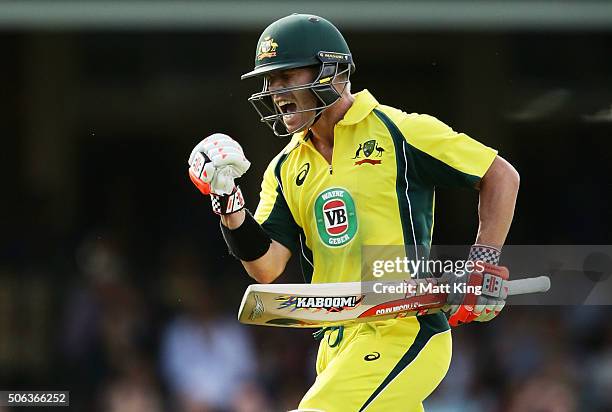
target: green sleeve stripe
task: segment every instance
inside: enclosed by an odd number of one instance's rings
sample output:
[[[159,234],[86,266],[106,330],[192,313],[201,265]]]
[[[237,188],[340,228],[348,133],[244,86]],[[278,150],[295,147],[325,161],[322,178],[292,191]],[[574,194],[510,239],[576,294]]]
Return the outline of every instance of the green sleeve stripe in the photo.
[[[299,241],[299,245],[301,250],[300,257],[300,264],[302,271],[302,275],[305,283],[311,283],[314,270],[314,260],[312,251],[306,246],[306,237],[304,231],[300,228]]]
[[[414,164],[420,166],[422,172],[417,174],[415,169],[415,175],[425,183],[436,186],[457,187],[463,187],[474,188],[477,183],[481,180],[480,176],[466,173],[454,168],[446,163],[419,149],[406,142]]]
[[[364,411],[397,376],[415,360],[418,355],[423,349],[434,335],[448,331],[450,328],[446,319],[441,312],[436,314],[417,317],[420,327],[415,339],[408,349],[391,371],[365,402],[359,410],[360,412]]]
[[[277,180],[277,182],[282,192],[282,188],[281,169],[282,165],[288,157],[289,153],[283,153],[280,157],[276,164],[274,168],[274,174]]]
[[[286,159],[289,154],[283,154],[279,159],[274,169],[274,174],[277,181],[276,196],[274,204],[267,218],[261,224],[262,228],[269,234],[271,238],[282,244],[294,253],[297,249],[297,236],[299,231],[299,227],[294,220],[282,191],[282,182],[280,178],[280,172],[282,164]]]
[[[278,193],[273,207],[268,217],[261,225],[262,227],[272,239],[279,242],[293,252],[295,252],[297,244],[294,236],[293,230],[290,231],[285,229],[279,230],[280,225],[286,227],[288,222],[292,222],[293,218],[289,211],[284,198],[281,193]]]
[[[418,256],[418,246],[425,247],[427,253],[431,240],[431,231],[433,223],[433,186],[420,184],[414,177],[416,170],[407,142],[402,133],[387,115],[378,109],[374,109],[374,112],[387,128],[393,140],[397,167],[396,184],[396,193],[407,256]]]
[[[420,164],[429,171],[420,175],[423,181],[434,186],[451,187],[459,187],[474,188],[477,183],[481,180],[480,176],[465,173],[422,151],[407,143],[413,158],[416,164]]]

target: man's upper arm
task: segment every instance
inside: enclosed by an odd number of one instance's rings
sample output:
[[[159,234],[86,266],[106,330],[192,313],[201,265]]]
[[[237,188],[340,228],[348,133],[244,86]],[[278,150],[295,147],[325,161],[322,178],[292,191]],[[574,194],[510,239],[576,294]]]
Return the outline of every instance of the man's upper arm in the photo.
[[[413,171],[417,179],[424,183],[439,186],[475,187],[491,165],[497,155],[497,151],[473,139],[465,134],[456,132],[448,126],[434,117],[426,115],[410,114],[400,125],[401,130],[408,144],[408,154]]]
[[[257,221],[271,238],[284,246],[294,253],[297,248],[300,228],[295,221],[279,185],[280,175],[278,172],[279,165],[282,155],[278,155],[269,165],[264,174],[260,195],[260,200],[254,216]]]

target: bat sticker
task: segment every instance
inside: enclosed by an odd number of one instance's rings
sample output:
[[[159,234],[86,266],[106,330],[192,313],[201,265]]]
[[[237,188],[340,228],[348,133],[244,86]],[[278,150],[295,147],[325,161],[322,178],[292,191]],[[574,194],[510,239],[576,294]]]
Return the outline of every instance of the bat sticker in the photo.
[[[328,312],[339,312],[356,308],[360,305],[363,299],[364,295],[353,295],[351,296],[334,296],[330,297],[312,296],[307,297],[301,296],[280,296],[275,299],[279,302],[278,309],[288,309],[292,312],[300,309],[304,309],[316,312],[316,311],[325,310]]]

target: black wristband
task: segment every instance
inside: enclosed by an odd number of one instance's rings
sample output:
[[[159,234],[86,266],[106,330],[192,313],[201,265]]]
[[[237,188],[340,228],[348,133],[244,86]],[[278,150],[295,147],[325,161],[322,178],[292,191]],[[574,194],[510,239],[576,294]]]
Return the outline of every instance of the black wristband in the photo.
[[[245,212],[245,221],[237,228],[232,230],[220,223],[222,233],[229,250],[230,254],[243,261],[253,261],[264,255],[269,249],[272,240],[269,236],[257,222],[248,210],[244,208]]]

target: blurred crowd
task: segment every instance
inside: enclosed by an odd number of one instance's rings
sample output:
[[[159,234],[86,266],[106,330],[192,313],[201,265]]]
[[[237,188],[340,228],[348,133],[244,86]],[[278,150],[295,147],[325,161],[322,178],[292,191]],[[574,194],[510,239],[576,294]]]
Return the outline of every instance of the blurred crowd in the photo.
[[[69,378],[73,407],[89,410],[92,404],[99,411],[176,411],[197,412],[230,411],[247,412],[285,410],[293,409],[312,380],[315,344],[308,332],[271,330],[259,330],[239,324],[236,319],[236,311],[247,279],[233,260],[229,261],[226,273],[212,274],[197,246],[183,243],[167,249],[159,273],[141,282],[130,276],[127,260],[116,243],[106,237],[94,237],[84,241],[77,252],[77,267],[82,279],[67,294],[63,306],[59,347],[62,375]]]

